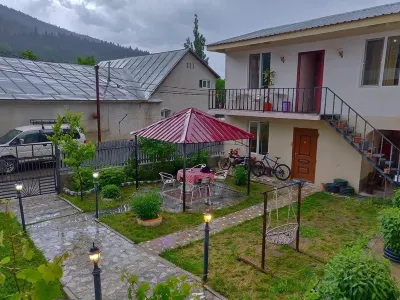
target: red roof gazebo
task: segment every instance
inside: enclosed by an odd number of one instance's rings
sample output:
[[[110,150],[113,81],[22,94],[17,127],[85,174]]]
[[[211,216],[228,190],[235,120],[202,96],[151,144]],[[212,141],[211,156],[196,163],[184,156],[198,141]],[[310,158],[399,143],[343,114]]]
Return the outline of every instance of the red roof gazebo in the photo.
[[[186,144],[203,143],[229,141],[245,139],[249,139],[249,162],[251,158],[251,151],[250,149],[251,141],[254,137],[252,134],[237,127],[224,122],[214,117],[194,108],[189,108],[181,111],[168,118],[162,120],[137,131],[131,132],[131,135],[135,135],[135,139],[136,145],[138,136],[150,139],[154,139],[177,144],[183,144],[183,154],[184,158],[183,171],[183,211],[185,211],[185,207],[186,153]],[[250,173],[248,169],[248,194],[250,191]]]

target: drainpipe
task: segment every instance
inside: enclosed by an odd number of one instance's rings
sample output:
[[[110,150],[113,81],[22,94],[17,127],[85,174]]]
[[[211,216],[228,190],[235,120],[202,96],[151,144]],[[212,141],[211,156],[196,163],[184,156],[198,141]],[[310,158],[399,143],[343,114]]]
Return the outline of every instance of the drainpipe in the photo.
[[[100,100],[99,81],[99,67],[97,64],[95,67],[96,85],[96,96],[97,114],[96,112],[97,122],[98,140],[98,142],[101,142],[101,126],[100,107]]]

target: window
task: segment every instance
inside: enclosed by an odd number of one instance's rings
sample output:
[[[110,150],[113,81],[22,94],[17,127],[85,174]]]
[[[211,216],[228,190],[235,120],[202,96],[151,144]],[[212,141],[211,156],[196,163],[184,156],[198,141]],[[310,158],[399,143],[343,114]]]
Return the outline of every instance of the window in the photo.
[[[162,111],[161,109],[161,114],[162,118],[167,118],[171,116],[171,110],[167,109],[163,109]]]
[[[387,41],[387,47],[386,52],[385,65],[382,85],[387,86],[399,85],[400,60],[400,36],[396,37],[389,37]]]
[[[384,43],[384,39],[377,39],[375,40],[368,40],[366,43],[363,76],[362,85],[379,85],[380,72],[381,66],[382,55]]]
[[[211,88],[211,81],[209,80],[199,80],[199,87],[202,88]]]
[[[265,155],[268,151],[269,128],[269,124],[265,122],[252,121],[250,122],[249,123],[249,130],[255,137],[256,138],[252,140],[251,147],[251,152],[253,153]]]
[[[39,132],[37,131],[31,131],[23,133],[18,137],[21,144],[26,144],[39,143]]]
[[[46,136],[50,136],[50,137],[54,136],[54,132],[50,130],[42,130],[39,135],[39,141],[42,142],[49,142],[48,137]]]
[[[190,62],[187,62],[187,68],[190,69],[194,69],[194,63]]]
[[[251,54],[249,60],[249,88],[256,88],[267,87],[265,84],[267,78],[265,78],[265,72],[270,70],[270,64],[271,54],[269,53],[264,53],[260,54]]]
[[[0,145],[3,144],[5,144],[9,142],[13,139],[19,134],[23,131],[21,131],[16,129],[13,129],[11,130],[2,136],[0,138]]]

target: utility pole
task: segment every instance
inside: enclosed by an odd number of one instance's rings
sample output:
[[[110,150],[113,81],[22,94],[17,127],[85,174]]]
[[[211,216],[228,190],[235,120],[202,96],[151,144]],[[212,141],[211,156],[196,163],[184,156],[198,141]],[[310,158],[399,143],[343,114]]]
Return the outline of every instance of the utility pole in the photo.
[[[101,142],[101,126],[100,107],[100,100],[99,81],[99,67],[97,64],[95,67],[96,85],[96,100],[97,110],[96,114],[97,122],[98,140],[98,142]]]

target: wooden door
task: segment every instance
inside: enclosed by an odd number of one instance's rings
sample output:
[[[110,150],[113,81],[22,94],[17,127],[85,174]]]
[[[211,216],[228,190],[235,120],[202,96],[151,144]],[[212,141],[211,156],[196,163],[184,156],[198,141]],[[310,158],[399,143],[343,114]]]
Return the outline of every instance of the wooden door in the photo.
[[[324,57],[325,51],[318,51],[316,55],[316,68],[315,73],[316,71],[315,77],[314,88],[315,86],[314,105],[314,112],[319,113],[320,111],[321,102],[322,88],[323,81],[324,63]]]
[[[316,161],[318,130],[314,129],[294,128],[294,132],[292,160],[292,178],[296,179],[300,179],[312,182],[314,182],[315,177]]]

